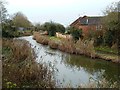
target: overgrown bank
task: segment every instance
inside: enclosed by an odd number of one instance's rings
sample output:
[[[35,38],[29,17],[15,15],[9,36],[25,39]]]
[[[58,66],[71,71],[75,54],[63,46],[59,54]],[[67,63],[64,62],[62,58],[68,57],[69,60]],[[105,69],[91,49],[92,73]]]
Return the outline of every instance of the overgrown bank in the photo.
[[[2,86],[4,88],[44,88],[49,87],[51,88],[55,87],[55,81],[53,79],[53,71],[49,69],[51,67],[41,64],[37,64],[39,63],[35,62],[34,54],[31,52],[33,52],[30,47],[30,46],[27,41],[21,40],[5,39],[3,39],[2,46],[3,46],[2,51],[2,65],[3,69]]]
[[[91,40],[79,40],[75,43],[73,40],[61,39],[53,37],[50,37],[46,35],[42,35],[38,32],[34,32],[33,36],[33,40],[34,39],[39,43],[46,45],[48,45],[51,47],[49,48],[57,49],[61,50],[61,51],[73,54],[78,54],[87,56],[93,58],[98,58],[103,59],[109,61],[115,62],[116,63],[120,63],[120,61],[117,55],[113,56],[107,55],[109,54],[104,54],[96,53],[95,49],[94,48],[93,41]]]

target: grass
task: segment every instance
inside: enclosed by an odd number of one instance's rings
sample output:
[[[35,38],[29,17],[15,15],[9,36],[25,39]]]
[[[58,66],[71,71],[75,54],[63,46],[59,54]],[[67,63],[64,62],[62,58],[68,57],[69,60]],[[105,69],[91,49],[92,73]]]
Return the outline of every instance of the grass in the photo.
[[[100,47],[95,47],[95,50],[98,51],[105,53],[114,54],[118,55],[118,50],[110,48],[111,47],[105,46],[98,46]]]
[[[77,53],[86,55],[92,57],[90,58],[95,58],[96,57],[96,53],[94,49],[93,43],[94,43],[91,39],[90,41],[88,40],[78,40],[76,44],[76,47]]]
[[[57,49],[61,50],[61,51],[73,54],[83,54],[87,56],[92,57],[92,58],[95,57],[95,52],[93,44],[93,41],[84,40],[84,41],[79,40],[76,44],[73,40],[61,39],[54,37],[45,36],[40,34],[41,33],[35,32],[34,31],[33,38],[34,40],[35,38],[37,42],[42,44],[46,43],[47,46],[47,44],[51,47],[49,48]]]
[[[115,56],[112,56],[107,53],[104,54],[104,55],[100,53],[97,53],[98,50],[105,51],[106,53],[106,51],[110,52],[111,49],[107,47],[106,48],[100,47],[102,48],[98,47],[94,47],[93,43],[95,42],[92,40],[86,40],[82,39],[84,40],[78,40],[75,44],[74,40],[60,39],[56,37],[51,37],[44,35],[39,34],[41,33],[35,32],[34,31],[33,38],[34,40],[35,38],[37,42],[43,44],[51,46],[49,47],[53,49],[58,49],[64,52],[70,53],[73,54],[78,54],[88,56],[86,57],[96,58],[105,59],[103,60],[111,61],[116,63],[120,63],[120,60],[118,60],[118,56],[114,55]],[[116,52],[113,48],[111,52]]]
[[[30,47],[30,46],[27,41],[21,40],[17,40],[9,39],[11,40],[5,39],[3,39],[3,46],[2,53],[4,57],[3,56],[2,64],[3,70],[2,87],[5,88],[45,88],[49,87],[51,88],[55,87],[55,80],[53,78],[53,70],[48,69],[50,68],[50,67],[43,64],[37,64],[39,63],[35,62],[35,59],[33,51]]]
[[[39,34],[41,33],[35,32],[33,34],[33,39],[34,39],[39,43],[43,44],[44,45],[48,45],[49,39],[49,38],[42,35]]]

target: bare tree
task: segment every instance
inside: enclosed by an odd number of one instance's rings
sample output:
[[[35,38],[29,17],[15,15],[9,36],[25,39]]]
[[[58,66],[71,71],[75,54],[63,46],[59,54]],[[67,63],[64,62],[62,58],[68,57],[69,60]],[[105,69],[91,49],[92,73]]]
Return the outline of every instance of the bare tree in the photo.
[[[14,14],[13,19],[14,25],[17,27],[22,27],[26,28],[31,26],[31,23],[23,13],[19,12],[18,12]]]

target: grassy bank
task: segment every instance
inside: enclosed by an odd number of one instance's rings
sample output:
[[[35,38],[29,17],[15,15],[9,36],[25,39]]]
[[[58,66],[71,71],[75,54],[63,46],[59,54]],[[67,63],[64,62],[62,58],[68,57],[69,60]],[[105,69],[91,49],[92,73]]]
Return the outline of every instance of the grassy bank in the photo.
[[[115,47],[115,50],[113,47],[113,49],[107,46],[98,46],[100,47],[95,47],[95,49],[96,51],[105,53],[118,55],[118,51]]]
[[[87,56],[93,58],[98,58],[103,59],[109,61],[115,62],[116,63],[120,63],[120,61],[117,55],[114,55],[112,56],[108,54],[104,54],[96,53],[96,47],[95,49],[93,43],[95,42],[91,40],[79,40],[75,43],[74,41],[65,39],[62,39],[54,37],[50,37],[46,35],[42,35],[38,32],[34,32],[33,35],[33,39],[34,39],[39,43],[47,45],[51,46],[49,47],[53,49],[58,49],[64,52],[70,53],[73,54],[78,54]]]
[[[31,50],[30,46],[27,42],[23,40],[3,39],[2,45],[3,44],[2,52],[3,74],[2,82],[3,88],[44,88],[48,87],[52,88],[55,87],[55,81],[53,79],[53,71],[49,69],[50,67],[45,65],[36,63],[35,60],[34,54],[33,52],[32,54],[33,50]]]
[[[95,58],[95,51],[93,46],[93,42],[91,41],[86,41],[82,40],[84,41],[78,40],[76,44],[73,40],[63,39],[52,37],[41,35],[40,33],[36,32],[34,32],[33,36],[33,40],[34,38],[38,43],[45,44],[50,46],[50,48],[57,49],[61,50],[61,51],[73,54],[82,54],[88,56],[92,58]]]

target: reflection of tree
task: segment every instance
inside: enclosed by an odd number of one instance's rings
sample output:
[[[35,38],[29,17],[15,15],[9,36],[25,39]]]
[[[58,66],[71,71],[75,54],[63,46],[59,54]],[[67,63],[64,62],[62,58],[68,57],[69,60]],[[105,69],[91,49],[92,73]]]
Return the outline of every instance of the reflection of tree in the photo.
[[[95,59],[95,60],[88,58],[84,56],[70,55],[71,56],[67,55],[65,60],[64,63],[65,64],[69,67],[72,68],[78,67],[75,69],[78,69],[83,68],[86,72],[91,74],[93,75],[97,74],[96,77],[97,78],[101,79],[100,78],[100,75],[102,75],[102,77],[107,78],[105,79],[109,81],[111,79],[112,81],[116,81],[120,80],[120,76],[119,73],[118,68],[120,68],[120,66],[118,66],[118,65],[111,62],[104,61],[99,59]]]

